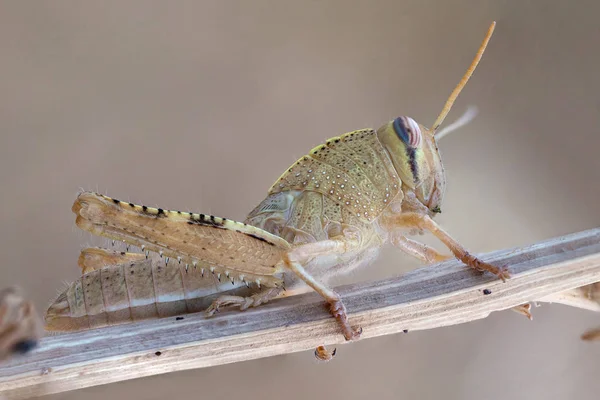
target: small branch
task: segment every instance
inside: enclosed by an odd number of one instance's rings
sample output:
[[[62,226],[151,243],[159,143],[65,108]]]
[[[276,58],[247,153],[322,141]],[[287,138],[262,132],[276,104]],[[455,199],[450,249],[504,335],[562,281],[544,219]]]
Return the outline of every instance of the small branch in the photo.
[[[44,338],[39,348],[27,356],[13,360],[0,369],[0,393],[12,399],[26,398],[169,372],[217,365],[312,349],[319,345],[342,344],[344,340],[335,321],[327,312],[322,300],[315,292],[274,301],[264,306],[243,312],[228,311],[208,320],[202,314],[186,315],[184,319],[168,318]],[[504,283],[489,275],[476,273],[454,260],[413,271],[400,277],[369,283],[364,283],[337,288],[347,307],[352,323],[364,327],[363,339],[410,330],[431,329],[485,318],[493,311],[505,310],[524,303],[595,282],[600,281],[600,228],[554,239],[522,248],[489,253],[481,258],[496,265],[509,265],[513,278]]]

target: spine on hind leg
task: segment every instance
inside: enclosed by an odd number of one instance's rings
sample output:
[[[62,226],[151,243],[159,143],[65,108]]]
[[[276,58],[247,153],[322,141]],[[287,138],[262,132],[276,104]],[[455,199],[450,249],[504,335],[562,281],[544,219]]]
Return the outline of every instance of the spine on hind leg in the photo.
[[[250,225],[214,216],[159,209],[127,203],[94,193],[84,193],[77,198],[72,209],[77,214],[76,223],[78,227],[94,234],[121,241],[187,264],[208,264],[219,273],[229,277],[271,287],[281,286],[280,276],[284,267],[279,262],[283,253],[291,247],[284,239]]]

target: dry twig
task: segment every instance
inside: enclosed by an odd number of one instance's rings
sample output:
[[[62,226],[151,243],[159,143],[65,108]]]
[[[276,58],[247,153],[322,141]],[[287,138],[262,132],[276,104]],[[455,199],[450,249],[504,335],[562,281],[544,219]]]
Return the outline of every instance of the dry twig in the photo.
[[[0,371],[0,393],[12,399],[25,398],[175,371],[211,366],[312,349],[319,345],[342,344],[344,340],[334,319],[330,318],[321,298],[313,293],[276,300],[262,307],[242,312],[230,311],[209,320],[197,315],[157,320],[44,338],[39,348],[26,357],[9,361]],[[478,274],[455,260],[413,271],[402,276],[381,281],[346,286],[337,289],[343,298],[353,321],[364,327],[363,338],[397,333],[407,329],[413,331],[457,324],[484,318],[494,311],[505,310],[534,300],[561,301],[555,294],[600,281],[600,228],[549,240],[521,248],[494,252],[483,256],[484,260],[497,265],[509,265],[513,277],[505,283],[487,274]]]

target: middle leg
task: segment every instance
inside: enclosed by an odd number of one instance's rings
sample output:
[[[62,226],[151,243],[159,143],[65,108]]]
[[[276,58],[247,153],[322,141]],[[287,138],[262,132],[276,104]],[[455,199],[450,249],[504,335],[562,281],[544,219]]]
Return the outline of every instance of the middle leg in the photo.
[[[355,340],[359,338],[362,332],[362,328],[352,328],[348,320],[346,309],[339,295],[329,287],[315,279],[303,266],[307,264],[314,258],[318,264],[319,256],[348,253],[357,250],[358,246],[357,240],[354,240],[344,237],[337,239],[331,239],[302,245],[295,248],[284,255],[283,258],[285,265],[310,287],[326,299],[329,305],[329,311],[336,319],[342,328],[344,336],[347,340]]]

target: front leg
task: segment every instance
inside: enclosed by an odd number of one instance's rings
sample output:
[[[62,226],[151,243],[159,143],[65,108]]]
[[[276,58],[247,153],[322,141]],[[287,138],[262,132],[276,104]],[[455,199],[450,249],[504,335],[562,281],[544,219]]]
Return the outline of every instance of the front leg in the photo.
[[[427,263],[432,264],[444,261],[453,257],[451,256],[441,254],[435,249],[427,245],[407,238],[398,232],[393,232],[391,238],[391,242],[394,246],[411,255]],[[532,320],[531,309],[531,305],[529,303],[514,307],[513,306],[512,310],[527,317],[528,319]]]
[[[403,213],[390,216],[381,222],[390,230],[406,227],[415,228],[429,231],[448,247],[455,257],[467,265],[479,271],[487,271],[492,273],[504,281],[511,277],[505,268],[499,268],[484,262],[472,255],[459,243],[446,232],[434,221],[427,215],[416,213]]]
[[[436,249],[422,243],[410,239],[396,231],[392,233],[391,239],[391,243],[396,247],[410,255],[428,264],[432,264],[444,261],[452,258],[452,256],[439,253]]]

